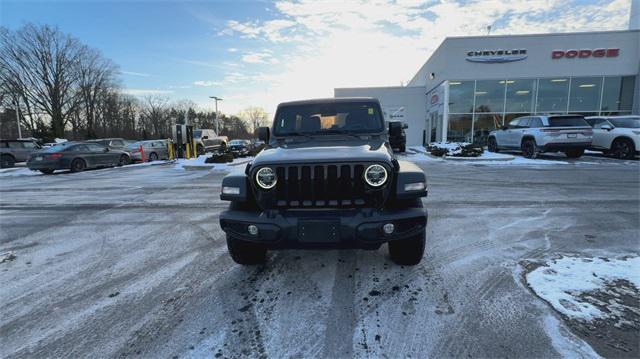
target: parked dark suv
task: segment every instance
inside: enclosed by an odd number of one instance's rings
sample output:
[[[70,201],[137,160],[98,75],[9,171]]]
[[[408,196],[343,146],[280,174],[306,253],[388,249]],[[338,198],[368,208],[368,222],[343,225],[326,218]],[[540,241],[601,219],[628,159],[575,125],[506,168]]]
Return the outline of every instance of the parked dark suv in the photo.
[[[256,264],[265,261],[267,250],[294,248],[343,248],[376,249],[388,242],[391,259],[399,264],[414,265],[420,262],[424,252],[427,217],[421,198],[427,195],[425,173],[413,163],[396,160],[388,141],[389,133],[385,127],[378,100],[371,98],[338,98],[283,103],[278,106],[272,128],[259,128],[259,137],[268,144],[243,171],[229,174],[223,179],[221,199],[231,201],[229,208],[220,214],[220,223],[227,236],[227,246],[233,260],[241,264]],[[401,126],[392,126],[392,131],[401,130]]]

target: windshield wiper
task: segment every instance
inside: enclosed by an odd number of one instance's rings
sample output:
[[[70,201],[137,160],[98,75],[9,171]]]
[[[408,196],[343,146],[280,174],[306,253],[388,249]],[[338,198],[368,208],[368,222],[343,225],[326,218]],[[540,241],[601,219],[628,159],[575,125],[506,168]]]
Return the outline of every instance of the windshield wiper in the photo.
[[[330,134],[345,135],[357,138],[360,138],[361,134],[355,134],[357,133],[343,131],[337,130],[324,130],[326,131],[321,131],[313,132],[310,134],[317,135]]]

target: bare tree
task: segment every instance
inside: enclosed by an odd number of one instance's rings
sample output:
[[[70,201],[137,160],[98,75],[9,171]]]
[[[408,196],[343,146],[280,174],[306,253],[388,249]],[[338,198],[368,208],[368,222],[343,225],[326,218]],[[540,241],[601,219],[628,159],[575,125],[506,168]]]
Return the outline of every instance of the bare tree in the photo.
[[[158,138],[167,136],[169,132],[168,113],[168,108],[169,100],[167,97],[155,95],[150,95],[142,97],[141,102],[142,103],[140,116],[141,122],[141,128],[146,137],[152,136]]]
[[[32,104],[50,117],[52,134],[59,137],[64,137],[65,127],[69,120],[70,115],[75,111],[80,102],[81,93],[77,91],[79,76],[78,68],[84,52],[84,48],[77,39],[62,33],[57,28],[46,25],[42,26],[28,24],[14,32],[3,28],[0,32],[0,65],[3,69],[2,74],[17,79],[26,99],[26,103]]]
[[[79,87],[84,115],[86,122],[86,136],[89,138],[96,138],[97,134],[95,126],[97,113],[97,108],[101,95],[105,96],[109,94],[110,89],[116,87],[116,80],[117,66],[110,60],[103,57],[99,51],[84,46],[80,63],[78,68],[79,74]]]
[[[259,127],[264,126],[268,124],[268,115],[265,110],[261,107],[255,107],[251,106],[253,107],[248,107],[241,112],[240,116],[249,122],[251,126],[252,131],[254,135]]]

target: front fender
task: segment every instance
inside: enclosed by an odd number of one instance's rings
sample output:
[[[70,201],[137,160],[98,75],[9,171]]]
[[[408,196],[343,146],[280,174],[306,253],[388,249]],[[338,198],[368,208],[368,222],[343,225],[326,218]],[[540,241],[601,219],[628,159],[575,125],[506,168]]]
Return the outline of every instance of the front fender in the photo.
[[[223,178],[220,197],[221,200],[231,201],[238,202],[247,202],[249,197],[248,178],[244,172],[240,171],[234,171]],[[225,187],[230,187],[239,188],[239,194],[226,194],[222,192]]]
[[[427,184],[426,177],[423,170],[412,162],[404,161],[398,161],[398,165],[399,169],[397,174],[395,194],[396,198],[402,200],[423,197],[427,196]],[[405,189],[405,184],[407,184],[424,182],[424,189],[407,191]]]

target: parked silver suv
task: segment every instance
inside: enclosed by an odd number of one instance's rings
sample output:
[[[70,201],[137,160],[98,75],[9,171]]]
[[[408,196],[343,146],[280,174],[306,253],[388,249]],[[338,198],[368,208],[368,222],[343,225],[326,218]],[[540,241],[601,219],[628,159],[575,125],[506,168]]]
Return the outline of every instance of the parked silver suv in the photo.
[[[591,145],[593,131],[582,115],[535,115],[516,118],[501,129],[492,131],[488,138],[488,148],[492,153],[501,150],[520,150],[525,158],[535,158],[540,152],[563,152],[570,158],[579,158]]]
[[[15,140],[0,140],[0,167],[3,168],[13,167],[16,162],[26,162],[32,154],[40,150],[42,148],[35,141],[28,139],[19,139]]]

